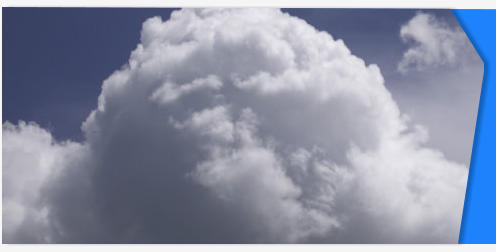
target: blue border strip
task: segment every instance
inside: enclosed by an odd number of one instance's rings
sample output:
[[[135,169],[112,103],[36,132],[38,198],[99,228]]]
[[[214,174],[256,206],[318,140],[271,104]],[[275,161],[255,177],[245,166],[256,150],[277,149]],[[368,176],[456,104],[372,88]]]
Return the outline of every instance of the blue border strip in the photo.
[[[496,10],[453,10],[456,17],[484,62],[484,74],[480,99],[477,122],[475,133],[464,207],[459,238],[459,243],[496,243],[496,91],[494,87],[496,83],[495,75],[496,69],[496,64],[490,64],[496,62]]]

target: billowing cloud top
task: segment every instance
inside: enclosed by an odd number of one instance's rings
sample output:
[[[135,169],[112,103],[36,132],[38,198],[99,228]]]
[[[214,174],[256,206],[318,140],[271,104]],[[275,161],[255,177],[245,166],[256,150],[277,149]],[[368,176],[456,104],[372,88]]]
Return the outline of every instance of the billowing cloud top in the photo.
[[[81,126],[87,139],[82,143],[54,141],[49,133],[32,123],[3,124],[4,188],[4,242],[110,242],[114,243],[269,242],[456,242],[461,218],[467,171],[465,166],[447,160],[440,151],[422,146],[429,139],[426,130],[407,122],[384,84],[379,68],[353,55],[341,40],[334,40],[330,34],[316,30],[304,21],[275,9],[184,9],[173,13],[167,22],[158,17],[148,19],[143,25],[140,43],[132,53],[127,64],[104,81],[97,107]]]

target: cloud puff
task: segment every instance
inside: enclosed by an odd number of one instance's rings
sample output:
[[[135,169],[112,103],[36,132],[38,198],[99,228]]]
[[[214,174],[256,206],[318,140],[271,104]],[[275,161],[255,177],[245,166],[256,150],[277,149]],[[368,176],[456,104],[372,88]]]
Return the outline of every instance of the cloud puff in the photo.
[[[21,121],[17,126],[7,122],[3,124],[3,146],[2,150],[3,160],[3,235],[4,241],[32,242],[52,242],[49,228],[50,224],[50,207],[45,200],[44,184],[52,183],[51,179],[72,165],[71,162],[77,161],[84,152],[84,148],[81,144],[68,141],[59,143],[52,138],[51,134],[34,123],[26,123]]]
[[[127,64],[104,81],[98,103],[82,126],[86,139],[83,143],[55,142],[47,132],[32,124],[4,124],[4,169],[11,184],[21,184],[29,178],[25,173],[43,172],[30,187],[8,186],[3,190],[10,197],[4,197],[4,218],[14,223],[4,226],[4,242],[70,242],[157,243],[348,242],[456,242],[461,218],[467,172],[467,167],[447,160],[438,150],[423,147],[428,137],[423,127],[410,125],[404,118],[388,90],[377,65],[368,65],[351,53],[341,40],[334,40],[330,34],[318,31],[304,21],[275,9],[185,9],[173,12],[170,19],[165,22],[158,17],[150,18],[142,25],[141,42],[131,54]],[[14,210],[17,205],[33,213],[27,214]],[[32,156],[49,156],[49,162],[43,158],[27,159]]]
[[[451,26],[447,23],[438,19],[433,15],[427,13],[419,12],[407,23],[401,27],[400,34],[401,39],[405,42],[412,42],[412,46],[406,51],[398,65],[398,70],[403,73],[414,70],[418,71],[422,71],[443,66],[457,66],[469,56],[473,57],[472,46],[462,29],[456,26]]]
[[[181,85],[177,85],[170,83],[166,82],[158,89],[154,92],[150,98],[155,101],[159,103],[169,103],[174,101],[184,95],[186,95],[196,90],[207,89],[218,89],[223,85],[216,76],[209,76],[206,78],[195,79],[192,83],[183,84]]]

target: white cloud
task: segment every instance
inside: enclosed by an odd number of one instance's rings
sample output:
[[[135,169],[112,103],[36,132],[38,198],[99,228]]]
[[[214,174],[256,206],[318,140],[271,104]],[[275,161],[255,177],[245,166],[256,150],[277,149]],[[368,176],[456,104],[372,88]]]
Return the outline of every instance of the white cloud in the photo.
[[[37,124],[20,121],[17,126],[7,122],[3,125],[3,198],[3,227],[4,241],[27,242],[34,240],[42,242],[52,242],[49,227],[49,207],[44,200],[44,185],[57,176],[61,169],[77,159],[84,151],[80,144],[72,142],[57,143],[48,131],[41,129]],[[20,236],[17,232],[23,232]]]
[[[233,140],[233,136],[234,126],[230,119],[230,115],[229,115],[226,107],[222,106],[218,106],[213,108],[208,108],[198,112],[194,112],[191,117],[186,121],[182,123],[175,121],[172,117],[170,121],[176,129],[183,129],[187,127],[195,133],[213,138],[215,140],[224,140],[229,142]]]
[[[267,231],[265,239],[286,242],[295,242],[310,235],[323,235],[333,227],[338,225],[335,219],[316,209],[305,207],[299,200],[301,193],[300,188],[291,181],[281,163],[277,154],[269,147],[265,146],[255,136],[256,125],[255,116],[251,110],[247,109],[241,112],[240,120],[236,122],[234,130],[235,138],[230,144],[208,145],[209,153],[209,158],[198,165],[196,170],[193,174],[196,180],[206,187],[212,189],[220,198],[232,204],[232,208],[249,212],[259,223],[257,228]]]
[[[223,85],[216,76],[211,75],[205,78],[201,78],[197,79],[190,83],[179,85],[180,86],[167,82],[165,83],[152,94],[150,98],[153,100],[164,104],[172,102],[184,95],[194,92],[195,90],[206,89],[218,89]]]
[[[439,151],[423,147],[428,135],[407,123],[384,83],[379,68],[351,54],[342,41],[276,9],[185,9],[173,13],[168,22],[155,17],[143,23],[141,42],[131,54],[128,65],[104,80],[98,106],[82,125],[87,140],[83,144],[54,143],[45,139],[42,145],[29,144],[37,154],[52,149],[63,151],[63,162],[56,165],[60,175],[47,186],[49,217],[51,241],[60,242],[409,242],[457,242],[467,174],[466,167],[447,160]],[[24,135],[4,133],[4,147],[11,151],[12,169],[36,169],[17,160],[24,158],[11,142]],[[83,158],[72,158],[72,151],[86,153]],[[23,197],[12,196],[12,202],[23,202]],[[33,126],[49,140],[50,134]],[[11,175],[14,181],[23,177],[18,173]],[[84,214],[70,214],[71,211],[84,211]],[[17,231],[13,228],[7,231],[13,236]],[[35,143],[37,138],[24,137]],[[39,186],[28,190],[33,194]]]
[[[405,42],[412,42],[412,46],[405,52],[402,59],[398,65],[398,70],[403,73],[414,70],[422,71],[443,66],[457,66],[461,65],[463,61],[467,60],[467,56],[471,57],[473,48],[470,42],[461,28],[452,26],[430,14],[419,12],[407,23],[401,27],[400,33],[401,39]]]

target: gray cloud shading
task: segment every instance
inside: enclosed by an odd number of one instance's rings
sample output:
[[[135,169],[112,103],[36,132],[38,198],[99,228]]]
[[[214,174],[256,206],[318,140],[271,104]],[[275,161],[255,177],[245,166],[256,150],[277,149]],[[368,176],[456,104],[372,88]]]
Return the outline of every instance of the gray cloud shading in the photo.
[[[32,123],[3,124],[3,174],[4,178],[3,219],[4,242],[13,243],[51,242],[62,243],[181,243],[367,242],[374,243],[457,242],[468,167],[446,159],[440,151],[425,146],[428,136],[426,129],[407,121],[386,87],[378,65],[365,65],[363,60],[353,55],[341,40],[334,40],[330,34],[316,30],[304,21],[275,9],[184,9],[173,13],[167,22],[158,17],[150,18],[142,25],[141,42],[131,54],[128,63],[104,80],[98,104],[83,124],[84,142],[56,142],[49,132]]]

